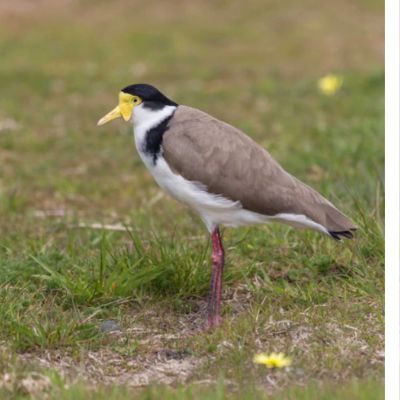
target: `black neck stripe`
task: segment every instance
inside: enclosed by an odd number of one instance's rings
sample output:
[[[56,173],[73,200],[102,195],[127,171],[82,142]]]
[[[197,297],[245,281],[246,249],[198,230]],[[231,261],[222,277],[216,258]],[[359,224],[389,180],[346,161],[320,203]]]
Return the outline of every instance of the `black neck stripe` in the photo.
[[[156,126],[152,128],[147,132],[144,145],[144,152],[147,154],[152,156],[153,160],[153,164],[155,165],[158,157],[160,153],[163,136],[164,134],[169,128],[168,124],[172,117],[173,117],[174,113],[172,115],[166,118],[162,121]]]

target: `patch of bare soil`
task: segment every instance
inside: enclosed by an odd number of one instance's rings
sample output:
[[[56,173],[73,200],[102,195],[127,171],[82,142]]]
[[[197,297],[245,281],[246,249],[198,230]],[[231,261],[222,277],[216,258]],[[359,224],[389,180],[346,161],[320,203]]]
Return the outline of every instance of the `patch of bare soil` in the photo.
[[[20,357],[26,362],[33,362],[42,368],[56,370],[63,378],[72,383],[78,380],[84,380],[90,385],[102,384],[107,385],[125,385],[133,387],[139,387],[148,385],[153,382],[169,384],[186,382],[201,364],[203,360],[188,355],[166,351],[160,352],[155,352],[145,356],[124,356],[112,350],[106,350],[85,352],[79,360],[69,354],[53,351],[49,351],[39,354],[25,354]]]
[[[139,323],[132,323],[130,328],[104,333],[106,342],[100,350],[93,351],[83,350],[78,356],[70,351],[50,350],[21,354],[17,357],[24,364],[31,364],[37,367],[56,371],[69,383],[74,383],[83,379],[89,386],[104,385],[124,385],[132,387],[148,386],[151,382],[169,384],[184,383],[190,379],[202,365],[206,361],[204,357],[195,357],[187,351],[174,350],[174,343],[190,336],[199,331],[203,323],[203,310],[199,313],[189,314],[174,323],[175,329],[160,324],[160,314],[151,311],[145,312],[146,326]],[[158,320],[158,326],[153,323]]]
[[[68,351],[61,351],[49,350],[39,353],[26,353],[19,356],[23,363],[32,363],[41,368],[55,370],[68,382],[73,383],[79,380],[84,380],[90,386],[98,384],[107,385],[124,385],[132,387],[148,386],[151,382],[169,384],[186,382],[205,361],[186,352],[173,350],[172,342],[183,339],[192,332],[188,330],[183,330],[178,333],[163,333],[154,329],[150,329],[136,325],[136,326],[123,332],[119,331],[107,333],[107,344],[97,351],[84,351],[78,356]],[[146,350],[136,352],[136,348]],[[133,338],[137,338],[133,343],[131,339]],[[127,345],[129,340],[132,345]]]

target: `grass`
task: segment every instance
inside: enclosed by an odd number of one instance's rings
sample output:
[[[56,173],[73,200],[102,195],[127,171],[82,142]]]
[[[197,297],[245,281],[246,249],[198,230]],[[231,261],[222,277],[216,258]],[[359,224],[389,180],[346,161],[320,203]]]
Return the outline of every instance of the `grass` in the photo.
[[[45,0],[32,10],[27,2],[0,8],[0,62],[0,309],[0,398],[112,398],[221,399],[225,398],[330,399],[383,399],[383,196],[384,77],[383,72],[383,4],[377,1],[325,4],[309,0],[302,5],[262,1],[201,3],[157,2],[59,2],[58,9]],[[134,151],[130,127],[119,121],[97,130],[94,123],[114,105],[119,88],[136,81],[152,82],[180,103],[197,107],[239,127],[264,146],[290,172],[317,189],[351,217],[360,228],[357,240],[338,243],[312,232],[298,231],[279,225],[224,230],[228,264],[224,278],[223,325],[213,333],[202,330],[210,273],[210,242],[199,219],[160,191]],[[254,353],[280,351],[293,357],[293,366],[286,370],[270,371],[251,362]],[[343,88],[332,98],[318,93],[317,80],[331,71],[344,75]],[[104,334],[101,324],[112,319],[120,330]],[[98,225],[110,225],[118,230],[98,229]]]

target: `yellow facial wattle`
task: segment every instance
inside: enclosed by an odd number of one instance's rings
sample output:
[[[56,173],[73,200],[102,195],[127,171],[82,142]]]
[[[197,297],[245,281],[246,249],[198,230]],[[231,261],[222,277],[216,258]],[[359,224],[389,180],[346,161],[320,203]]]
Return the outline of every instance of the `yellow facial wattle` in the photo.
[[[132,95],[124,92],[119,92],[119,105],[99,120],[97,124],[99,126],[118,118],[121,117],[126,121],[128,121],[131,119],[133,108],[141,103],[142,101],[138,96]]]

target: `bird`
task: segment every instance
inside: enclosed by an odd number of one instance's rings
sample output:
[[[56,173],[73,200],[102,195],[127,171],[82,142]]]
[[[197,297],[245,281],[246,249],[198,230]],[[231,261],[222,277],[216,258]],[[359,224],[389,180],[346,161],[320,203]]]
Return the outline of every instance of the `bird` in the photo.
[[[221,294],[225,255],[220,230],[221,226],[235,226],[279,222],[300,228],[307,228],[318,231],[334,239],[351,238],[358,227],[328,200],[316,191],[290,174],[261,146],[240,130],[198,109],[176,103],[150,84],[139,83],[127,86],[120,90],[118,105],[98,121],[99,126],[121,117],[133,125],[134,139],[139,156],[158,184],[176,199],[198,213],[211,235],[212,253],[212,268],[210,290],[208,301],[206,325],[212,330],[220,324]]]

